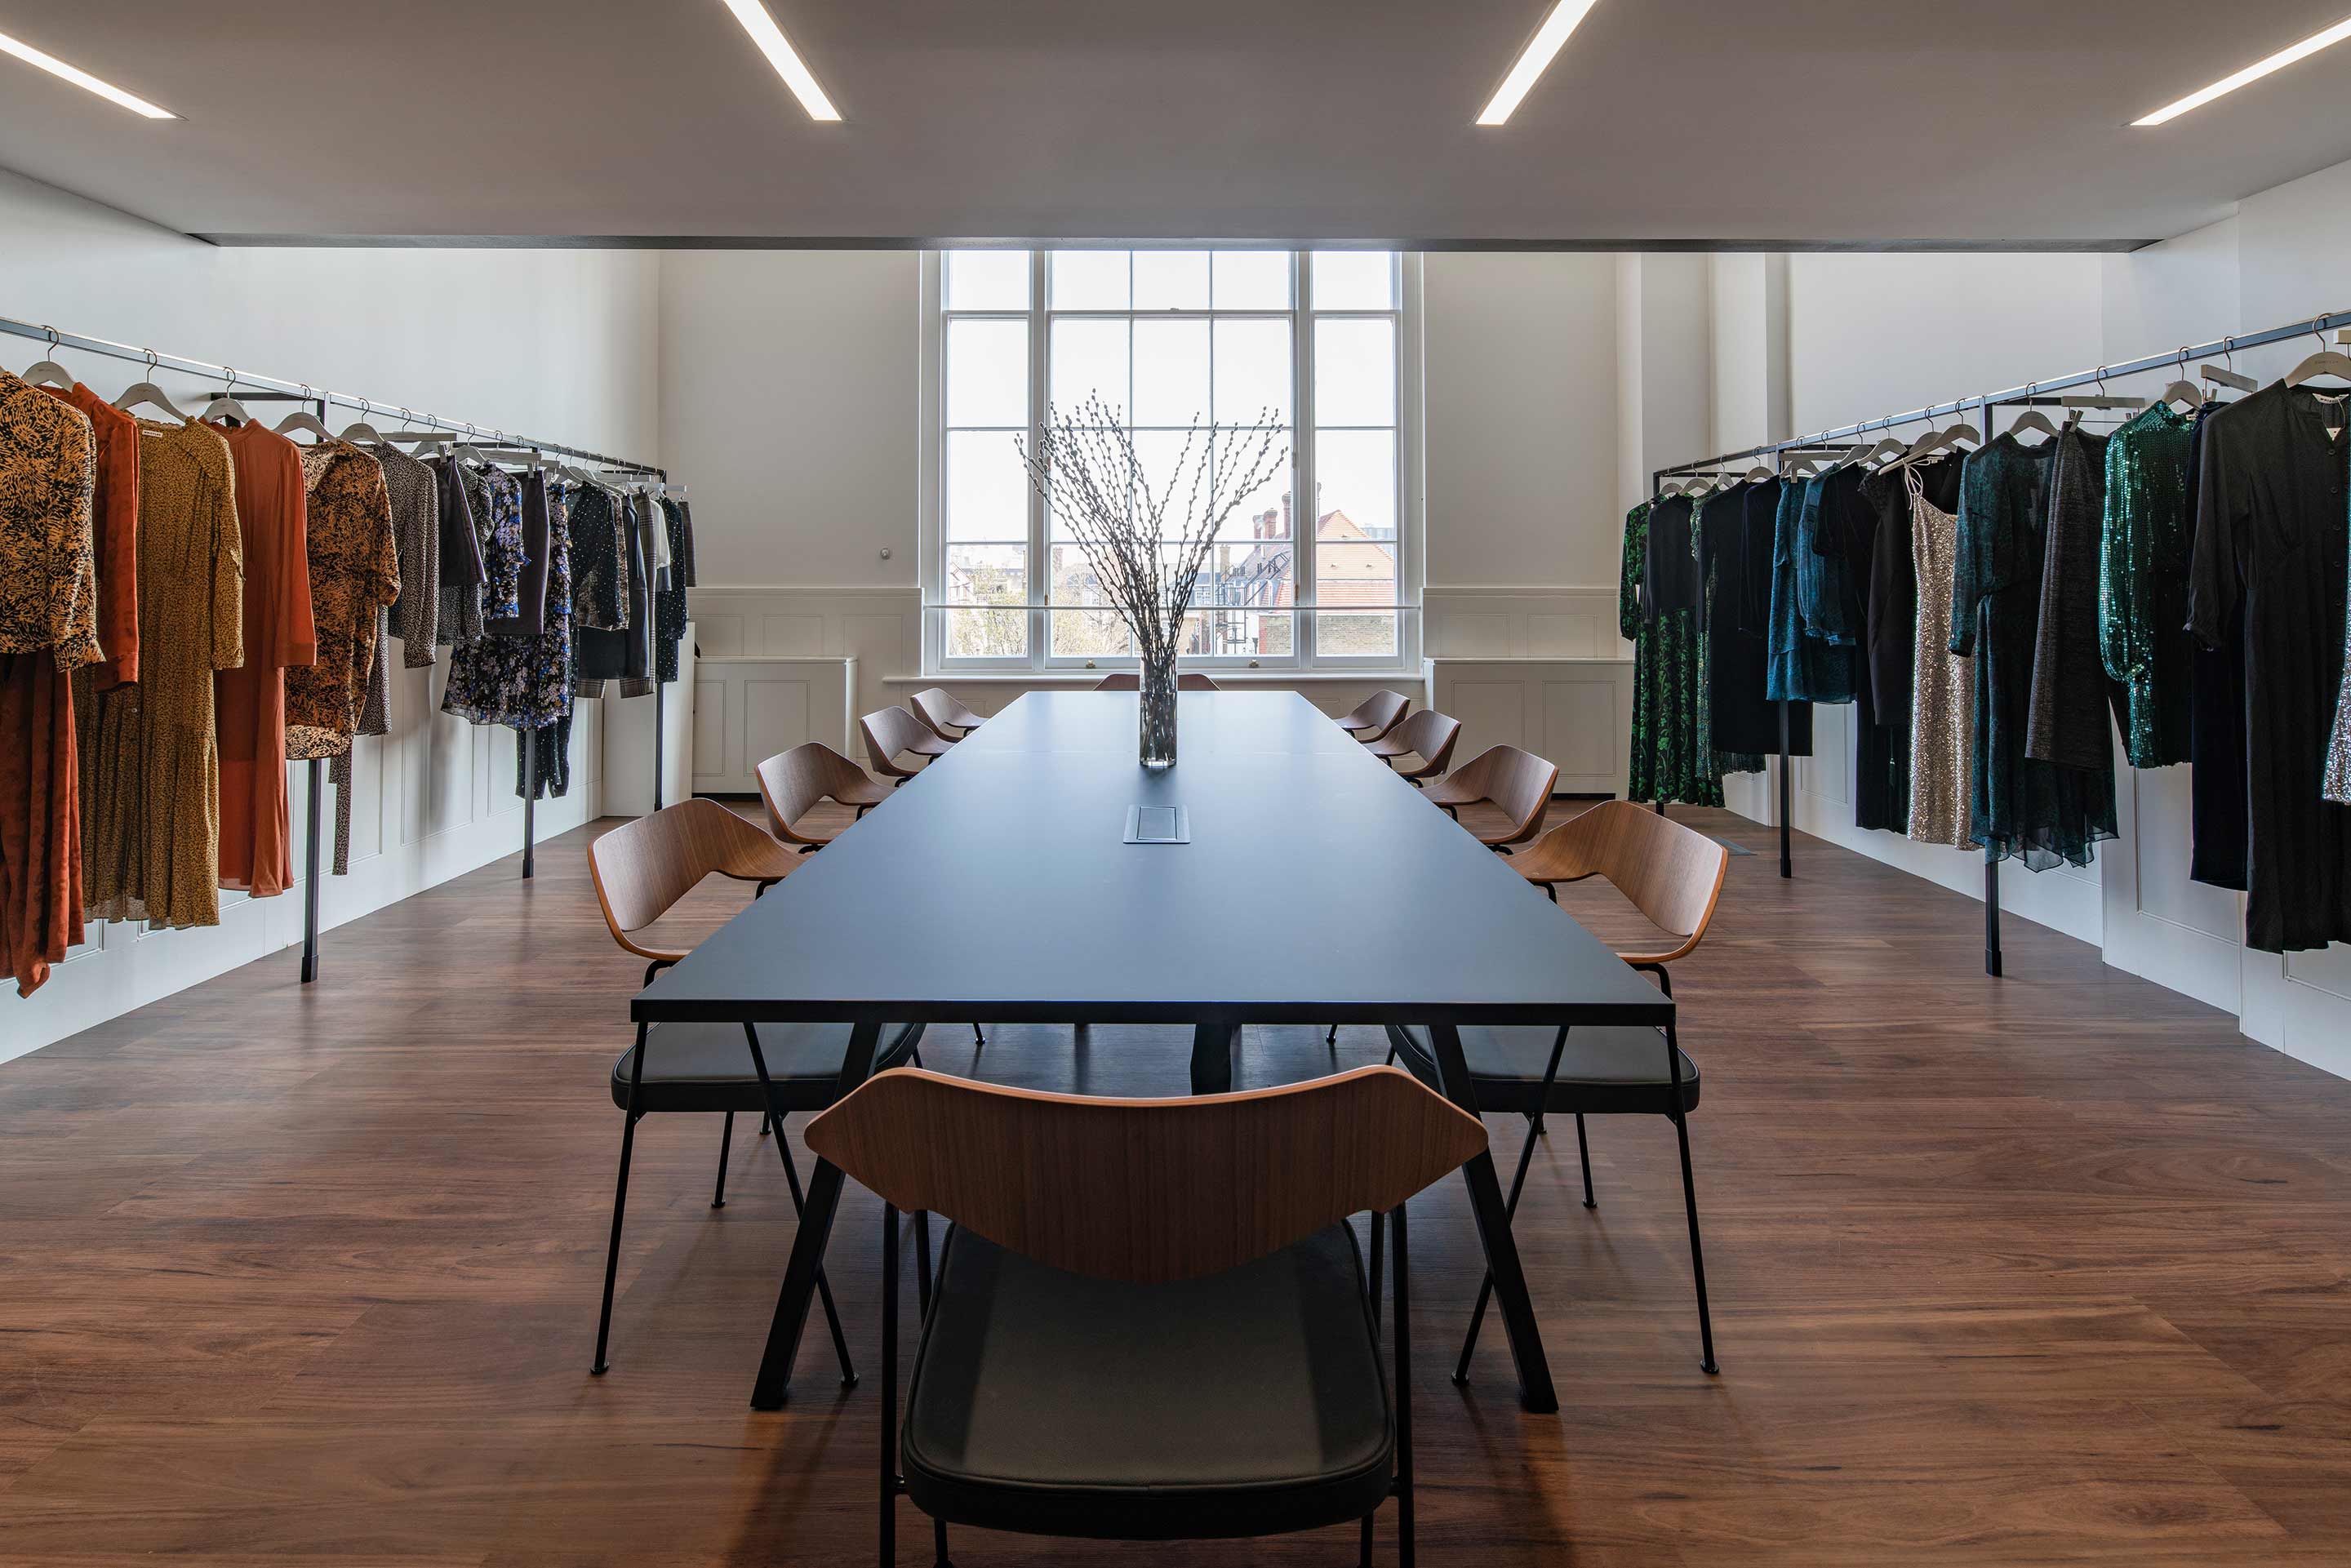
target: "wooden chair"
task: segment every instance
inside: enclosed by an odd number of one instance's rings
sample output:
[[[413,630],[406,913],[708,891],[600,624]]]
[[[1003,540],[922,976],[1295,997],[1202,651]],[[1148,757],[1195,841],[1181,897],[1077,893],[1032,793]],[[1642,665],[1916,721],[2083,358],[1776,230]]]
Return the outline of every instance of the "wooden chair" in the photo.
[[[902,1493],[933,1519],[936,1562],[946,1564],[948,1523],[1050,1536],[1143,1540],[1264,1536],[1360,1521],[1364,1562],[1379,1502],[1396,1498],[1401,1563],[1414,1562],[1407,1198],[1486,1148],[1483,1125],[1392,1068],[1366,1068],[1310,1082],[1194,1099],[1125,1100],[1041,1093],[904,1070],[879,1074],[810,1124],[810,1147],[883,1197],[883,1367],[880,1562],[895,1563],[895,1503]],[[899,1211],[914,1214],[921,1326],[901,1434],[897,1375]],[[1390,1223],[1395,1380],[1381,1379],[1378,1299],[1384,1214]],[[1348,1216],[1372,1212],[1368,1284]],[[933,1285],[928,1213],[951,1221]]]
[[[1507,1202],[1514,1215],[1543,1116],[1573,1113],[1576,1124],[1586,1207],[1595,1207],[1584,1120],[1586,1114],[1644,1113],[1667,1115],[1677,1132],[1701,1336],[1703,1371],[1716,1372],[1686,1116],[1699,1104],[1699,1068],[1678,1046],[1676,1026],[1660,1030],[1637,1027],[1466,1027],[1459,1031],[1479,1109],[1526,1116],[1531,1129]],[[1669,998],[1673,989],[1667,966],[1697,949],[1717,905],[1730,856],[1721,845],[1686,826],[1624,800],[1604,802],[1550,831],[1510,862],[1556,901],[1555,884],[1597,875],[1607,880],[1652,923],[1674,937],[1655,949],[1619,953],[1625,962],[1655,975]],[[1424,1082],[1435,1082],[1434,1057],[1425,1030],[1389,1026],[1393,1061],[1398,1053]],[[1480,1291],[1454,1377],[1466,1382],[1468,1362],[1490,1294],[1490,1273]]]
[[[952,743],[981,727],[984,718],[971,710],[944,687],[932,687],[914,694],[909,701],[914,711],[938,737]]]
[[[612,1099],[625,1114],[593,1373],[606,1372],[608,1344],[634,1134],[639,1120],[654,1113],[724,1113],[715,1208],[723,1207],[733,1117],[738,1110],[761,1116],[763,1132],[771,1125],[796,1214],[803,1194],[783,1125],[788,1113],[820,1111],[840,1097],[839,1076],[851,1033],[847,1024],[639,1024],[635,1042],[615,1061],[609,1075]],[[804,863],[796,852],[713,800],[693,798],[611,830],[589,845],[590,867],[603,918],[622,948],[649,960],[644,981],[686,956],[684,951],[652,945],[641,935],[710,873],[755,883],[755,898]],[[856,1379],[828,1283],[819,1284],[846,1385]],[[916,1061],[921,1025],[902,1026],[877,1060]]]
[[[820,801],[827,800],[855,808],[856,817],[890,798],[890,792],[851,760],[819,742],[809,742],[759,762],[755,772],[773,835],[798,847],[803,855],[831,841],[833,835],[814,836],[794,828]]]
[[[1347,714],[1340,716],[1335,722],[1360,741],[1368,743],[1382,738],[1405,716],[1410,699],[1391,690],[1383,690],[1371,695]]]
[[[809,742],[761,762],[754,771],[774,835],[799,847],[799,853],[808,854],[831,841],[832,835],[815,837],[796,831],[793,825],[823,799],[855,807],[857,818],[890,798],[890,790],[875,782],[852,761],[819,742]],[[977,1048],[984,1048],[986,1041],[979,1025],[972,1026]]]
[[[914,714],[901,707],[890,707],[862,716],[860,727],[873,770],[892,778],[893,786],[917,775],[929,762],[946,755],[955,743],[941,737]],[[896,759],[903,755],[924,758],[923,762],[912,767],[901,765]]]
[[[1458,721],[1432,708],[1425,708],[1401,720],[1381,739],[1369,743],[1367,749],[1406,779],[1416,781],[1441,775],[1448,765],[1460,728]]]
[[[1447,777],[1426,787],[1426,798],[1459,821],[1462,807],[1483,805],[1498,810],[1504,821],[1480,829],[1466,823],[1479,841],[1507,855],[1512,852],[1510,847],[1537,833],[1558,777],[1556,765],[1516,747],[1502,745],[1489,748]]]
[[[1130,672],[1113,673],[1099,681],[1093,689],[1097,691],[1140,692],[1140,674]],[[1222,690],[1207,674],[1194,672],[1180,672],[1177,677],[1178,691],[1212,692]]]

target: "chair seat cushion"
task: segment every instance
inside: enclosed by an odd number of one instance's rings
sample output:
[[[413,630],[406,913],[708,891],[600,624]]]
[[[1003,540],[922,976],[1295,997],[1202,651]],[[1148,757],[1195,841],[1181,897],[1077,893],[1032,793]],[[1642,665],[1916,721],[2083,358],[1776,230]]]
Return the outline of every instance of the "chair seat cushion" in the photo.
[[[1098,1280],[1044,1266],[957,1227],[947,1246],[909,1396],[902,1448],[909,1496],[927,1514],[953,1522],[1038,1534],[1139,1540],[1250,1536],[1327,1526],[1367,1516],[1389,1492],[1395,1435],[1352,1231],[1342,1224],[1266,1258],[1214,1276],[1151,1287]]]
[[[639,1087],[638,1108],[642,1113],[764,1111],[762,1091],[741,1023],[669,1022],[650,1026],[644,1075]],[[762,1054],[780,1107],[789,1112],[819,1111],[839,1098],[838,1081],[852,1029],[847,1024],[771,1023],[757,1025]],[[899,1065],[911,1054],[922,1033],[920,1025],[884,1025],[873,1071]],[[616,1106],[627,1110],[637,1048],[633,1044],[613,1062],[610,1089]]]
[[[1664,1031],[1640,1026],[1580,1026],[1570,1029],[1548,1103],[1539,1103],[1543,1076],[1558,1033],[1556,1026],[1467,1026],[1458,1031],[1480,1110],[1510,1113],[1665,1113],[1671,1092]],[[1412,1071],[1435,1086],[1434,1058],[1426,1027],[1392,1025],[1388,1032]],[[1695,1109],[1699,1102],[1699,1069],[1687,1052],[1679,1052],[1684,1112]]]

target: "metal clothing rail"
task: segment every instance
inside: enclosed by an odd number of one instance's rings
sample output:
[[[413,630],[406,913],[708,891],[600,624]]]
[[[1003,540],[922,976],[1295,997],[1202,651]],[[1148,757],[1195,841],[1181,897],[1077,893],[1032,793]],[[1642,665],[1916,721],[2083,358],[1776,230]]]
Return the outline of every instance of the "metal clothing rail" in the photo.
[[[162,353],[151,349],[60,330],[53,327],[0,316],[0,333],[47,345],[51,351],[66,349],[144,366],[150,374],[162,370],[222,382],[225,395],[311,404],[322,423],[337,405],[368,415],[397,413],[413,424],[466,435],[496,445],[522,447],[666,482],[666,470],[586,449],[548,441],[300,382],[241,371],[226,365]],[[303,955],[299,977],[304,984],[314,982],[319,963],[319,920],[321,848],[321,808],[325,769],[320,759],[307,762]],[[529,881],[535,874],[536,731],[516,730],[524,751],[525,792],[522,877]],[[657,722],[655,768],[658,779],[660,735]]]
[[[2184,380],[2189,361],[2222,356],[2311,336],[2329,349],[2326,334],[2351,327],[2351,311],[2336,311],[2249,334],[2226,335],[2216,340],[1993,392],[1653,471],[1651,496],[1654,503],[1669,478],[1708,474],[1757,459],[1835,445],[1905,425],[1973,412],[1986,440],[1993,435],[1991,413],[1997,408],[2055,402],[2054,394],[2136,375],[2177,369]],[[2001,976],[2000,861],[1987,852],[1984,862],[1985,968],[1989,976]],[[1782,702],[1780,790],[1781,875],[1790,877],[1790,800],[1787,705]]]
[[[542,440],[494,427],[454,420],[391,402],[373,400],[302,382],[241,371],[230,366],[156,352],[152,349],[62,331],[51,326],[0,317],[0,333],[48,344],[52,350],[67,349],[145,365],[149,368],[223,381],[233,396],[239,387],[264,390],[371,414],[396,413],[419,425],[479,438],[497,444],[530,447],[547,455],[569,457],[609,468],[651,476],[661,475],[657,467],[579,447]]]

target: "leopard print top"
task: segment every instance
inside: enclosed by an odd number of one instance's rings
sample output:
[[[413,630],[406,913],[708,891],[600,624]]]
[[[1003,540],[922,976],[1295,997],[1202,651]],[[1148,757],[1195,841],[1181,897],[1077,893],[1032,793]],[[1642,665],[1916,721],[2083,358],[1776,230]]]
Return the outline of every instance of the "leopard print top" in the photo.
[[[94,433],[87,415],[0,370],[0,654],[52,650],[57,669],[66,672],[98,660],[97,586],[91,505],[96,481]]]
[[[286,695],[287,754],[289,758],[331,758],[348,752],[366,703],[384,608],[397,600],[401,589],[389,493],[381,464],[355,446],[336,441],[302,449],[307,499],[308,549],[317,646],[316,664],[287,668]]]

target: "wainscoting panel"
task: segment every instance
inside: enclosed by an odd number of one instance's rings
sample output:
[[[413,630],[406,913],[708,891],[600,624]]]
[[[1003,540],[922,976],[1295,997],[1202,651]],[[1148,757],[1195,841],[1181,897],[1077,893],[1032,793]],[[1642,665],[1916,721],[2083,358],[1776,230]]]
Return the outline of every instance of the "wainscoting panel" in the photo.
[[[847,721],[899,701],[883,684],[887,675],[921,669],[921,597],[914,586],[754,586],[699,587],[689,590],[689,613],[697,624],[700,656],[711,660],[751,657],[853,659],[856,663],[857,684],[847,695]],[[820,714],[810,721],[822,727],[830,717]]]
[[[1461,720],[1463,728],[1455,755],[1457,766],[1495,744],[1517,745],[1552,760],[1561,769],[1556,789],[1562,794],[1625,796],[1629,785],[1625,727],[1631,714],[1632,669],[1629,658],[1428,659],[1426,677],[1430,705]]]
[[[862,762],[862,747],[853,744],[854,718],[849,708],[862,661],[844,657],[705,656],[699,661],[695,716],[692,790],[697,794],[756,793],[755,768],[761,760],[810,740],[819,740]]]
[[[1617,589],[1602,585],[1429,586],[1423,595],[1424,654],[1430,657],[1468,659],[1532,658],[1583,659],[1629,656],[1630,647],[1617,636]]]

